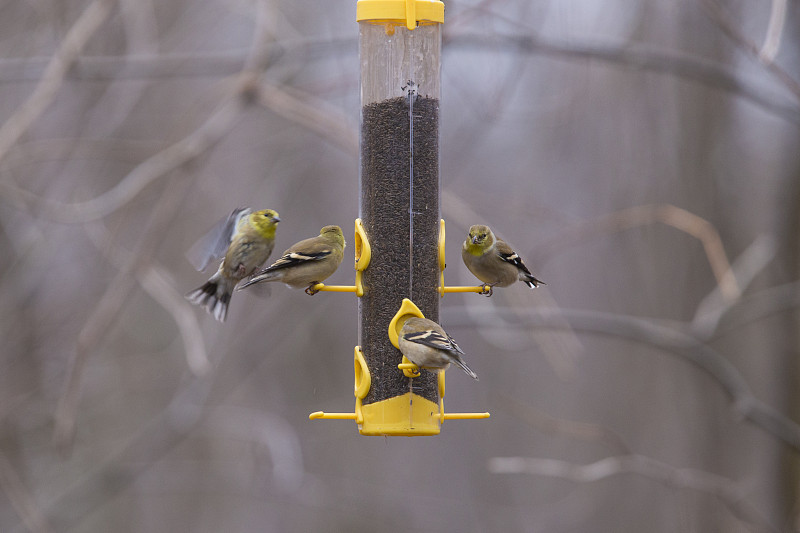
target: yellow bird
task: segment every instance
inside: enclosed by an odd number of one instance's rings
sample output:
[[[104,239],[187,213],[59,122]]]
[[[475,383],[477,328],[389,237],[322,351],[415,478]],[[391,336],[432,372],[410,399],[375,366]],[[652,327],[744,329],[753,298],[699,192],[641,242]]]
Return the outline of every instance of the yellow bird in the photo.
[[[221,322],[225,322],[232,293],[237,284],[246,277],[250,276],[267,261],[273,249],[276,229],[280,219],[278,213],[270,208],[253,212],[250,208],[238,208],[218,224],[205,236],[192,247],[188,254],[190,259],[197,269],[202,271],[214,260],[222,259],[217,272],[202,286],[188,293],[186,297],[191,303],[202,306]]]
[[[485,225],[474,225],[470,227],[468,238],[464,242],[462,248],[462,259],[469,270],[480,280],[488,286],[488,296],[492,295],[493,286],[506,287],[517,281],[522,281],[532,289],[546,283],[534,277],[517,253],[504,241],[496,237],[490,228]]]

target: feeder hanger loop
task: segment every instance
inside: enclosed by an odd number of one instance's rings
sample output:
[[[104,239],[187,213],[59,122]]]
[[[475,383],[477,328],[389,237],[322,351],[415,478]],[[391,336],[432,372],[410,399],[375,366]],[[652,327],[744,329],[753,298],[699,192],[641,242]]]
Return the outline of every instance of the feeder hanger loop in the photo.
[[[408,30],[414,30],[418,24],[440,24],[444,22],[444,3],[438,0],[357,0],[357,21],[368,21],[376,23],[397,24],[404,24]]]

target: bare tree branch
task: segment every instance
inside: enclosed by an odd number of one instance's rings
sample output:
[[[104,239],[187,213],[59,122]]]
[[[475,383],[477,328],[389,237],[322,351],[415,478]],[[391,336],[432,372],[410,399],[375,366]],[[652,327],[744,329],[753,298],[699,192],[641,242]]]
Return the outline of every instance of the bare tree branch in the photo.
[[[173,180],[167,184],[167,189],[160,197],[136,247],[130,255],[130,259],[118,272],[110,283],[81,330],[67,371],[66,385],[58,404],[55,415],[54,442],[58,448],[68,451],[73,441],[83,373],[86,362],[115,322],[135,283],[135,273],[148,264],[155,252],[160,241],[158,232],[168,225],[178,213],[175,207],[183,198],[186,187],[191,183],[191,179],[185,178],[181,180]]]
[[[706,344],[691,335],[670,327],[664,326],[643,318],[593,311],[573,309],[543,309],[537,314],[526,317],[526,322],[514,325],[510,324],[518,315],[511,310],[496,308],[491,311],[491,316],[503,316],[509,321],[509,327],[532,327],[561,328],[565,318],[571,329],[604,335],[624,338],[663,349],[686,360],[705,372],[718,383],[731,400],[731,409],[743,419],[747,420],[795,450],[800,452],[800,425],[753,396],[745,380],[737,369],[723,356]],[[441,313],[448,315],[448,325],[474,325],[474,319],[461,308],[449,308]]]
[[[555,253],[558,249],[605,234],[621,231],[658,222],[671,226],[700,240],[713,273],[717,281],[720,293],[726,302],[734,302],[740,297],[741,291],[735,276],[731,272],[731,267],[720,236],[713,224],[699,216],[671,204],[635,206],[577,224],[557,233],[536,247],[537,254],[547,257]]]
[[[728,313],[724,317],[715,333],[717,337],[727,332],[739,330],[752,322],[780,313],[796,310],[800,305],[800,281],[796,281],[761,290],[741,300],[740,304],[736,306]]]
[[[780,45],[781,38],[785,25],[787,5],[787,0],[772,0],[770,18],[764,42],[759,52],[759,57],[762,62],[767,63],[772,63],[777,55]]]
[[[65,203],[41,197],[10,183],[6,180],[0,183],[0,193],[22,202],[30,203],[39,212],[42,217],[64,223],[83,223],[102,218],[117,210],[133,199],[148,185],[204,153],[227,134],[239,116],[244,104],[236,97],[227,97],[200,127],[181,140],[163,150],[140,164],[111,189],[100,195],[87,201],[74,203]]]
[[[68,70],[80,54],[86,44],[108,17],[114,2],[110,0],[93,0],[68,32],[48,64],[35,90],[14,114],[0,128],[0,161],[4,158],[10,149],[41,115],[51,103],[60,87]]]
[[[703,0],[702,4],[713,19],[727,36],[741,48],[747,52],[753,57],[761,62],[773,76],[777,79],[800,100],[800,83],[796,80],[784,69],[771,60],[768,55],[762,55],[761,51],[758,46],[748,39],[738,27],[735,21],[729,12],[716,0]],[[773,15],[776,7],[773,4]]]
[[[204,422],[212,411],[207,409],[209,396],[216,385],[223,390],[216,391],[215,400],[221,402],[241,385],[241,380],[234,381],[218,374],[212,379],[192,379],[177,390],[171,402],[160,412],[156,414],[129,439],[110,456],[85,471],[83,475],[44,506],[45,512],[63,531],[67,531],[79,524],[95,510],[107,504],[151,468],[157,465],[169,452],[186,439]],[[281,354],[296,350],[302,353],[312,339],[306,335],[296,335],[296,331],[305,331],[320,320],[326,308],[320,304],[301,318],[294,329],[282,332],[271,347],[274,354]],[[258,374],[257,367],[271,363],[260,350],[245,350],[235,345],[229,347],[231,352],[239,355],[236,366],[245,379]],[[278,470],[276,480],[286,479],[295,480],[297,472],[294,464],[286,471]],[[244,343],[248,337],[243,335],[238,337]],[[266,320],[275,320],[274,315]],[[281,311],[273,309],[276,314]]]
[[[5,454],[0,450],[0,486],[6,495],[27,529],[33,533],[48,533],[54,531],[46,519],[29,490],[27,489]]]
[[[560,378],[566,380],[574,372],[576,365],[576,354],[580,353],[584,347],[576,335],[570,331],[566,320],[563,328],[558,334],[554,333],[550,335],[535,334],[530,331],[524,331],[525,343],[533,341],[543,352],[549,364]],[[442,208],[444,216],[448,219],[454,221],[463,228],[467,228],[479,221],[485,221],[485,217],[477,213],[463,198],[452,191],[446,190],[442,194]],[[501,336],[492,335],[492,327],[477,329],[485,341],[496,346],[499,339],[509,341],[507,333]],[[549,290],[542,290],[537,295],[542,306],[549,307],[558,307]],[[519,315],[520,320],[524,321],[523,315],[534,312],[521,300],[521,295],[517,300],[518,305],[509,307]],[[468,313],[471,309],[494,305],[495,300],[487,301],[482,301],[471,299],[465,301],[464,305]],[[515,298],[512,294],[508,298]],[[492,221],[488,220],[490,227]]]
[[[136,270],[134,274],[138,282],[147,293],[172,316],[178,328],[183,341],[187,364],[192,374],[198,377],[206,375],[211,368],[204,341],[203,333],[194,310],[181,293],[176,290],[174,283],[170,282],[168,272],[153,259],[146,268]],[[87,233],[99,251],[120,270],[133,262],[132,253],[115,244],[108,231],[97,224],[86,225]]]
[[[674,75],[697,82],[712,88],[730,93],[745,99],[783,120],[800,126],[800,107],[795,103],[783,102],[763,89],[758,82],[742,77],[735,72],[709,60],[672,51],[653,50],[641,45],[614,45],[561,42],[536,36],[522,35],[451,35],[445,39],[447,48],[472,48],[483,49],[489,47],[498,50],[511,49],[526,53],[534,53],[569,59],[592,59],[625,66],[635,69]],[[795,94],[800,100],[800,93]]]
[[[160,197],[140,240],[126,265],[121,268],[80,332],[69,368],[66,386],[58,405],[55,418],[54,441],[59,448],[66,449],[71,445],[74,435],[83,368],[89,355],[104,337],[107,331],[116,319],[133,286],[133,275],[149,263],[157,247],[158,233],[177,215],[175,207],[183,197],[183,190],[189,179],[168,182],[166,192]],[[79,220],[92,220],[114,211],[135,197],[150,181],[160,178],[199,155],[224,136],[246,103],[241,92],[248,87],[254,73],[246,70],[237,79],[235,85],[215,112],[198,130],[149,159],[130,174],[112,190],[92,200],[79,204],[66,204],[73,209],[71,216]],[[253,29],[252,48],[259,48],[265,45],[269,33],[258,25]],[[264,16],[257,18],[257,24],[265,24]],[[84,209],[93,215],[87,217]]]
[[[728,274],[736,280],[743,290],[747,288],[759,272],[763,270],[773,258],[778,249],[774,237],[767,235],[760,235],[751,244],[736,260]],[[708,339],[712,336],[724,314],[742,298],[729,299],[723,298],[719,285],[705,297],[697,307],[691,327],[697,338]]]
[[[357,127],[351,124],[349,119],[339,111],[333,109],[320,100],[298,90],[281,87],[262,79],[258,87],[258,103],[286,119],[297,123],[317,133],[346,152],[355,156],[358,152],[358,138]]]
[[[743,490],[735,481],[704,471],[685,468],[676,468],[647,456],[635,455],[608,457],[587,465],[580,465],[555,459],[527,457],[492,457],[488,463],[489,471],[496,474],[526,474],[558,478],[580,483],[589,483],[624,474],[635,474],[658,482],[670,487],[707,493],[716,497],[738,518],[763,530],[776,532],[780,529],[772,524],[745,499]]]
[[[631,451],[620,435],[606,427],[595,423],[581,421],[569,420],[552,416],[545,412],[530,405],[524,405],[512,396],[500,393],[499,396],[503,404],[514,416],[536,428],[549,433],[565,435],[586,442],[598,442],[619,453],[627,454]]]

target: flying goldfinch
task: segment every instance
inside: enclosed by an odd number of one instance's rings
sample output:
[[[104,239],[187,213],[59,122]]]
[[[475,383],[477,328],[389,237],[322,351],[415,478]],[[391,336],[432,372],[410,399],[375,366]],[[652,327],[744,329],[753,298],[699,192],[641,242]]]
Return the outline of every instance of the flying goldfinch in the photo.
[[[319,236],[303,240],[295,244],[285,251],[279,259],[239,287],[239,291],[253,284],[263,282],[279,281],[293,288],[305,288],[305,292],[310,295],[315,294],[314,286],[326,279],[336,271],[343,258],[343,251],[346,245],[342,230],[339,226],[331,225],[321,228]]]
[[[462,257],[465,264],[470,271],[489,288],[484,293],[491,297],[493,286],[506,287],[511,285],[516,281],[522,281],[532,289],[545,282],[534,277],[514,250],[504,241],[496,237],[487,225],[474,225],[470,227],[468,238],[464,242],[462,248]]]
[[[276,227],[280,219],[277,212],[271,209],[260,210],[254,212],[248,208],[237,208],[191,248],[188,255],[195,267],[202,271],[214,260],[222,259],[217,272],[202,286],[188,293],[186,297],[191,303],[202,306],[220,322],[225,321],[233,289],[244,278],[253,274],[255,270],[265,263],[273,250]]]
[[[478,377],[466,364],[461,357],[462,351],[453,338],[448,335],[439,324],[428,319],[413,317],[406,320],[401,330],[398,340],[400,350],[408,359],[419,367],[436,371],[442,371],[447,369],[452,362],[477,381]]]

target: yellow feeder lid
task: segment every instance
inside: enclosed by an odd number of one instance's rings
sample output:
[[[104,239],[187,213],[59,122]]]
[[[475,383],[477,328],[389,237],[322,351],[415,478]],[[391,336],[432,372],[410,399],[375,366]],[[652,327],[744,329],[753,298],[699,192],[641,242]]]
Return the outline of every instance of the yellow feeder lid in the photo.
[[[391,22],[403,24],[410,30],[415,29],[418,22],[425,23],[444,23],[444,3],[439,0],[357,0],[357,21]]]

